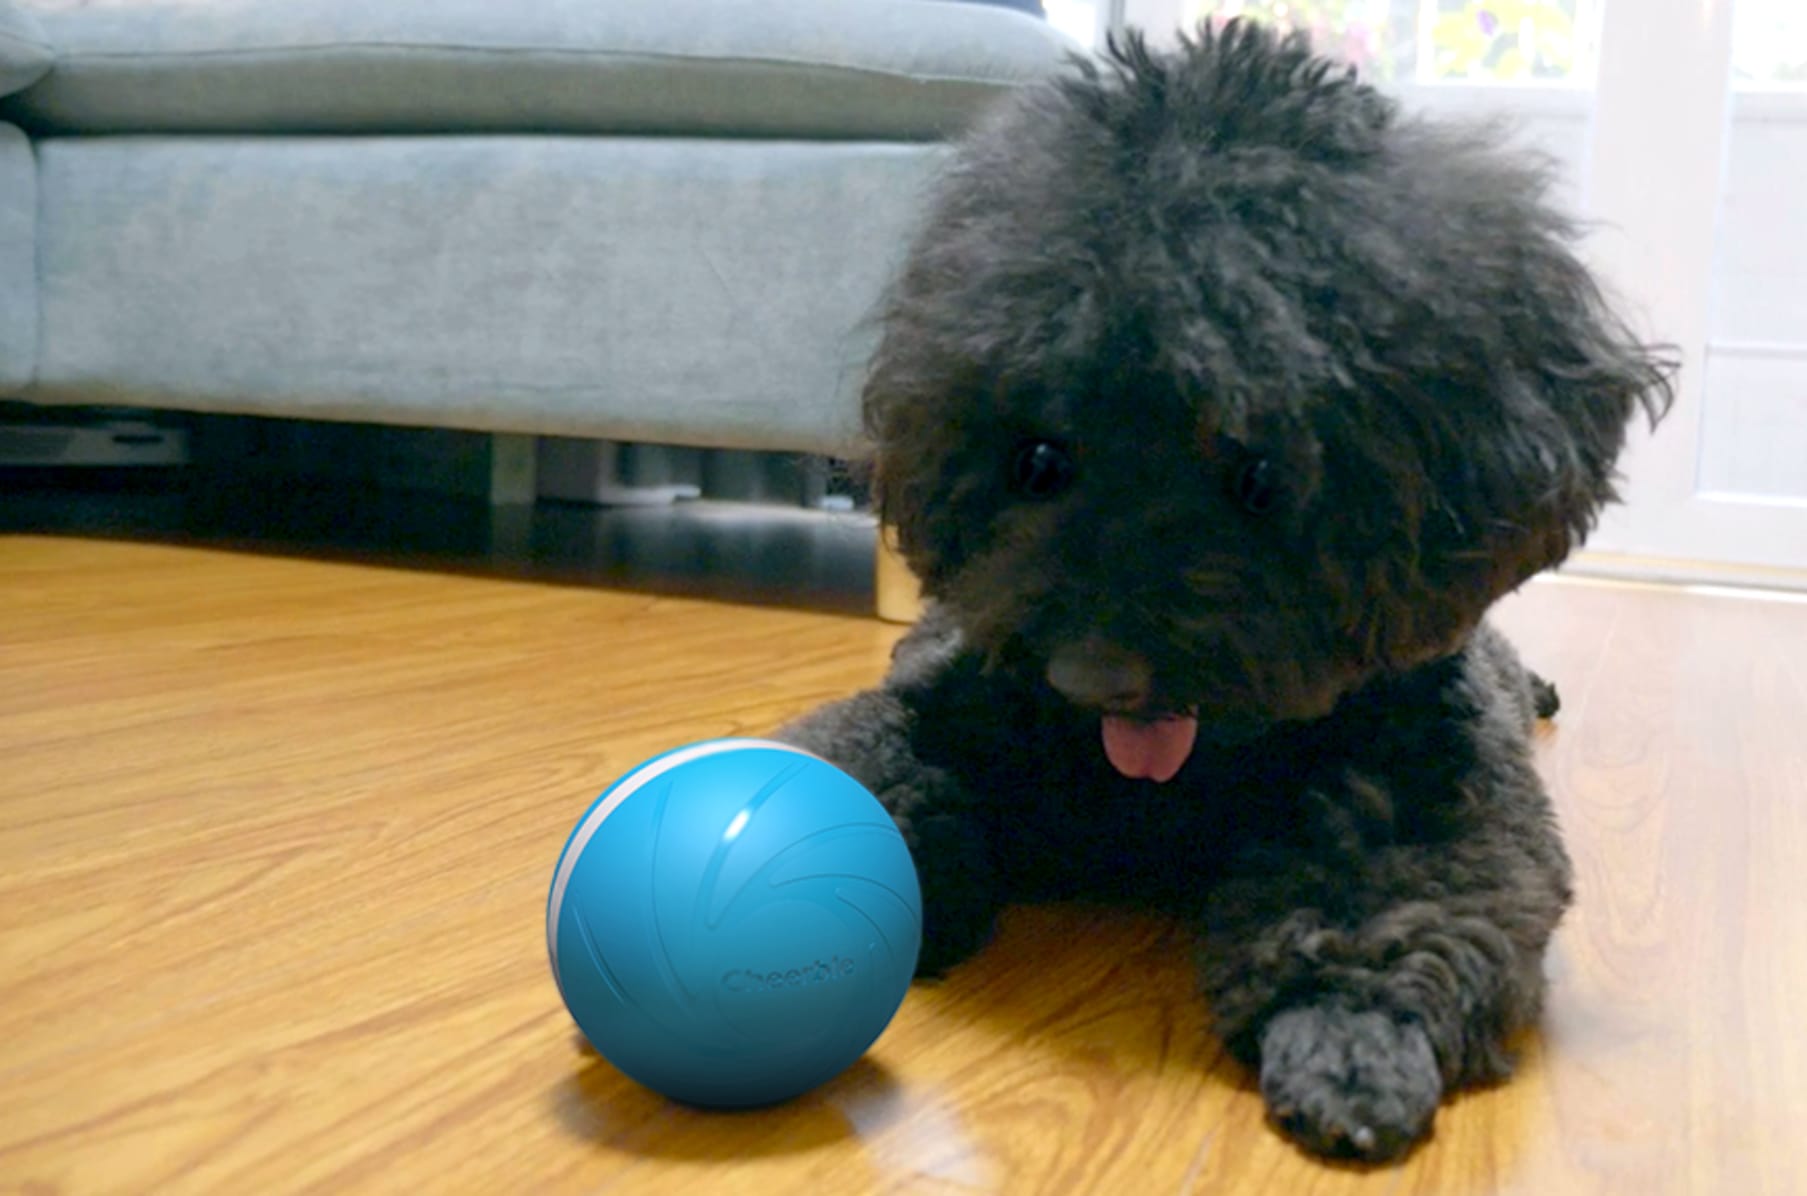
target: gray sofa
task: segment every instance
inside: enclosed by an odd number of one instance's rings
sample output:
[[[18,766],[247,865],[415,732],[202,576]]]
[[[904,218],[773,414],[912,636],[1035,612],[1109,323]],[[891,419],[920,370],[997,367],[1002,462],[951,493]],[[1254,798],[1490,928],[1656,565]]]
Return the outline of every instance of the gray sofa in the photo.
[[[1007,89],[1056,70],[1072,46],[1043,22],[1004,8],[928,0],[163,0],[0,2],[0,393],[44,404],[124,405],[728,447],[839,453],[855,439],[854,399],[871,332],[863,323],[897,259],[945,140]]]

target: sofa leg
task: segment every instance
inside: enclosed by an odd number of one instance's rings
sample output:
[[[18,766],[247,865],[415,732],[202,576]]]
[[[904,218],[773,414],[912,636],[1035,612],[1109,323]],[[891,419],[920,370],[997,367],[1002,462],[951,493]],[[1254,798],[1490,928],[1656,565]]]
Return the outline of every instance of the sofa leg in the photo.
[[[877,544],[875,586],[877,615],[881,620],[902,624],[913,624],[921,615],[923,602],[919,582],[896,549],[892,532],[889,527],[881,526]]]
[[[664,445],[631,444],[586,438],[541,437],[538,449],[539,486],[546,498],[605,507],[668,506],[678,501],[699,498],[702,490],[689,475],[696,471],[690,457],[701,457],[700,451]]]
[[[488,502],[491,507],[532,505],[537,497],[536,438],[530,435],[508,434],[492,434],[490,438]]]
[[[531,554],[534,507],[537,495],[536,438],[530,435],[494,434],[489,437],[488,522],[488,551],[493,558],[512,562],[526,560]]]

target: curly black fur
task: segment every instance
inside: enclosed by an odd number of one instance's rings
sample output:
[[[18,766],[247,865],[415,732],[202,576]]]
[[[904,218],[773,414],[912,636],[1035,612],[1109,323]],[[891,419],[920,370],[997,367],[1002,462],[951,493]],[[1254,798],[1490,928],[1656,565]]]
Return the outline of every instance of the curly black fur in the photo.
[[[1570,553],[1614,494],[1612,470],[1635,412],[1658,418],[1670,399],[1667,364],[1616,319],[1572,249],[1573,227],[1548,204],[1546,171],[1482,132],[1403,119],[1390,101],[1295,40],[1238,22],[1158,56],[1136,37],[1008,105],[964,143],[890,298],[865,395],[879,505],[936,605],[902,645],[884,686],[811,714],[782,733],[848,768],[882,797],[912,841],[925,891],[925,970],[940,970],[979,948],[1004,900],[1100,893],[1158,902],[1197,920],[1205,991],[1224,1042],[1258,1071],[1276,1122],[1312,1150],[1386,1159],[1411,1146],[1452,1087],[1505,1076],[1508,1038],[1538,1012],[1543,949],[1569,898],[1569,866],[1528,750],[1531,721],[1556,700],[1481,620],[1493,601]],[[1129,779],[1101,747],[1101,719],[1151,719],[1195,715],[1196,742],[1171,782]]]

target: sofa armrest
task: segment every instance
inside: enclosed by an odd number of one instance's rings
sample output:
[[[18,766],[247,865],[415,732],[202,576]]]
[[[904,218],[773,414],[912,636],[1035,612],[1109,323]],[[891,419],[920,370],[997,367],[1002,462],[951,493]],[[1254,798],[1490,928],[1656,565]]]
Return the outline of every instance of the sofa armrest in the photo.
[[[49,71],[54,61],[54,50],[37,23],[30,14],[11,0],[0,0],[0,97],[19,91],[31,85]]]
[[[1061,70],[1075,46],[1048,24],[999,8],[918,0],[788,0],[775,4],[681,0],[273,0],[250,3],[113,3],[41,9],[41,23],[56,51],[53,72],[0,109],[35,135],[116,133],[589,134],[864,141],[941,140],[1013,88]]]

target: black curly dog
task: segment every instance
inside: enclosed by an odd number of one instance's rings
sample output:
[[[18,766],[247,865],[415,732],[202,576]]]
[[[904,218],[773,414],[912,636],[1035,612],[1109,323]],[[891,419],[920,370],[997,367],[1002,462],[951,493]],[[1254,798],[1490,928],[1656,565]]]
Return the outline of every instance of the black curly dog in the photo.
[[[1574,227],[1546,203],[1546,170],[1475,131],[1404,119],[1388,99],[1295,40],[1236,23],[1158,56],[1136,37],[1015,100],[964,142],[882,313],[882,335],[864,395],[879,507],[933,602],[881,687],[814,712],[779,733],[849,769],[887,803],[914,849],[925,898],[923,971],[942,971],[982,946],[1004,901],[1112,895],[1177,910],[1199,927],[1204,991],[1224,1043],[1254,1069],[1275,1123],[1312,1151],[1375,1160],[1397,1157],[1426,1134],[1444,1093],[1508,1074],[1510,1038],[1539,1013],[1544,949],[1570,897],[1570,867],[1529,750],[1529,729],[1555,699],[1482,619],[1490,604],[1580,544],[1613,492],[1613,467],[1638,407],[1656,421],[1670,402],[1669,364],[1614,316],[1572,250]]]

